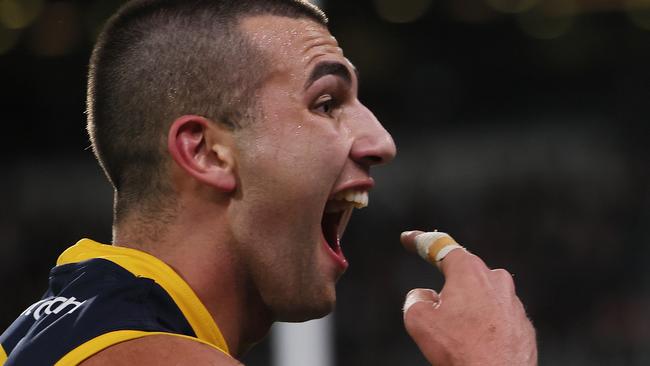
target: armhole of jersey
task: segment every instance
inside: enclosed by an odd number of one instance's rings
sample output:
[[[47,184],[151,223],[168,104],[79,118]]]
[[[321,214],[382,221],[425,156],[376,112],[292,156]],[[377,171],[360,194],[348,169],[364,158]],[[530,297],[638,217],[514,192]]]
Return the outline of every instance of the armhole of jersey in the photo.
[[[57,362],[54,366],[75,366],[97,353],[113,345],[126,341],[153,335],[162,335],[178,337],[198,342],[204,344],[225,354],[226,356],[231,357],[228,353],[212,344],[198,338],[179,334],[164,332],[152,332],[128,330],[121,330],[107,333],[94,338],[80,345],[68,353]]]
[[[7,355],[2,345],[0,343],[0,365],[4,365],[4,364],[6,361],[8,356]]]

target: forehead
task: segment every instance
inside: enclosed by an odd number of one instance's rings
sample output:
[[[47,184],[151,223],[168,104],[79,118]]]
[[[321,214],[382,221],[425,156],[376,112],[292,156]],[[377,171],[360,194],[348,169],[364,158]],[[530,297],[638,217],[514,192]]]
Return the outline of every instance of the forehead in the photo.
[[[310,19],[302,18],[297,19],[270,15],[246,17],[241,22],[241,26],[254,45],[258,46],[263,52],[269,56],[277,67],[301,67],[306,70],[320,60],[338,60],[349,64],[336,40],[325,26]]]

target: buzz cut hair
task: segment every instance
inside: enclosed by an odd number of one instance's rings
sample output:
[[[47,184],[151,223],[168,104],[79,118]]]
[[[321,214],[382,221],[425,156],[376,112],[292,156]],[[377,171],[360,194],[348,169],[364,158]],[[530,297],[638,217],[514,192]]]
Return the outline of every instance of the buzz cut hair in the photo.
[[[220,123],[234,130],[254,120],[255,93],[268,75],[271,62],[262,50],[255,46],[240,27],[242,18],[261,15],[273,15],[294,18],[305,18],[327,26],[328,20],[319,8],[305,0],[134,0],[126,3],[110,18],[99,36],[90,58],[87,94],[87,127],[94,154],[115,191],[114,218],[116,224],[134,207],[153,213],[162,211],[174,196],[168,174],[171,159],[167,151],[167,133],[174,119],[189,114],[202,116],[215,123]]]

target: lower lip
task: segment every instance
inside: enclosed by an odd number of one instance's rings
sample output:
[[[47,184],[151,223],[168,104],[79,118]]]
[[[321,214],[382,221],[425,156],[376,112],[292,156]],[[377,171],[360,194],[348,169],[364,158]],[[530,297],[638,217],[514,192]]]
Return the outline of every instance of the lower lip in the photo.
[[[342,273],[348,268],[349,264],[345,257],[344,257],[343,253],[336,253],[329,245],[325,239],[321,234],[321,240],[322,244],[329,255],[337,265],[339,267],[340,273]]]

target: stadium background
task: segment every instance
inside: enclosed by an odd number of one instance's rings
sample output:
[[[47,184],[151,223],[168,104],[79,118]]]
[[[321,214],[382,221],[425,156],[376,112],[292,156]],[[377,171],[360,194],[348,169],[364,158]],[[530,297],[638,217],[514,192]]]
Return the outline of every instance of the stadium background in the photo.
[[[334,316],[337,365],[426,365],[402,327],[400,307],[405,292],[416,286],[439,288],[443,282],[435,270],[403,251],[398,242],[399,231],[411,228],[438,229],[449,232],[495,267],[506,267],[514,274],[519,293],[538,331],[541,365],[650,365],[650,178],[649,173],[650,61],[650,0],[413,0],[329,1],[323,4],[331,19],[331,28],[351,60],[360,68],[362,79],[360,96],[392,133],[400,151],[393,165],[375,170],[377,184],[368,208],[355,214],[342,245],[352,265],[339,286],[339,302]],[[93,158],[84,130],[85,73],[92,43],[102,21],[122,2],[113,0],[76,1],[0,0],[0,101],[2,109],[0,244],[0,274],[5,284],[0,305],[0,327],[4,328],[45,290],[47,274],[60,251],[83,236],[110,242],[111,192]],[[245,358],[248,365],[268,365],[270,348],[267,340]]]

